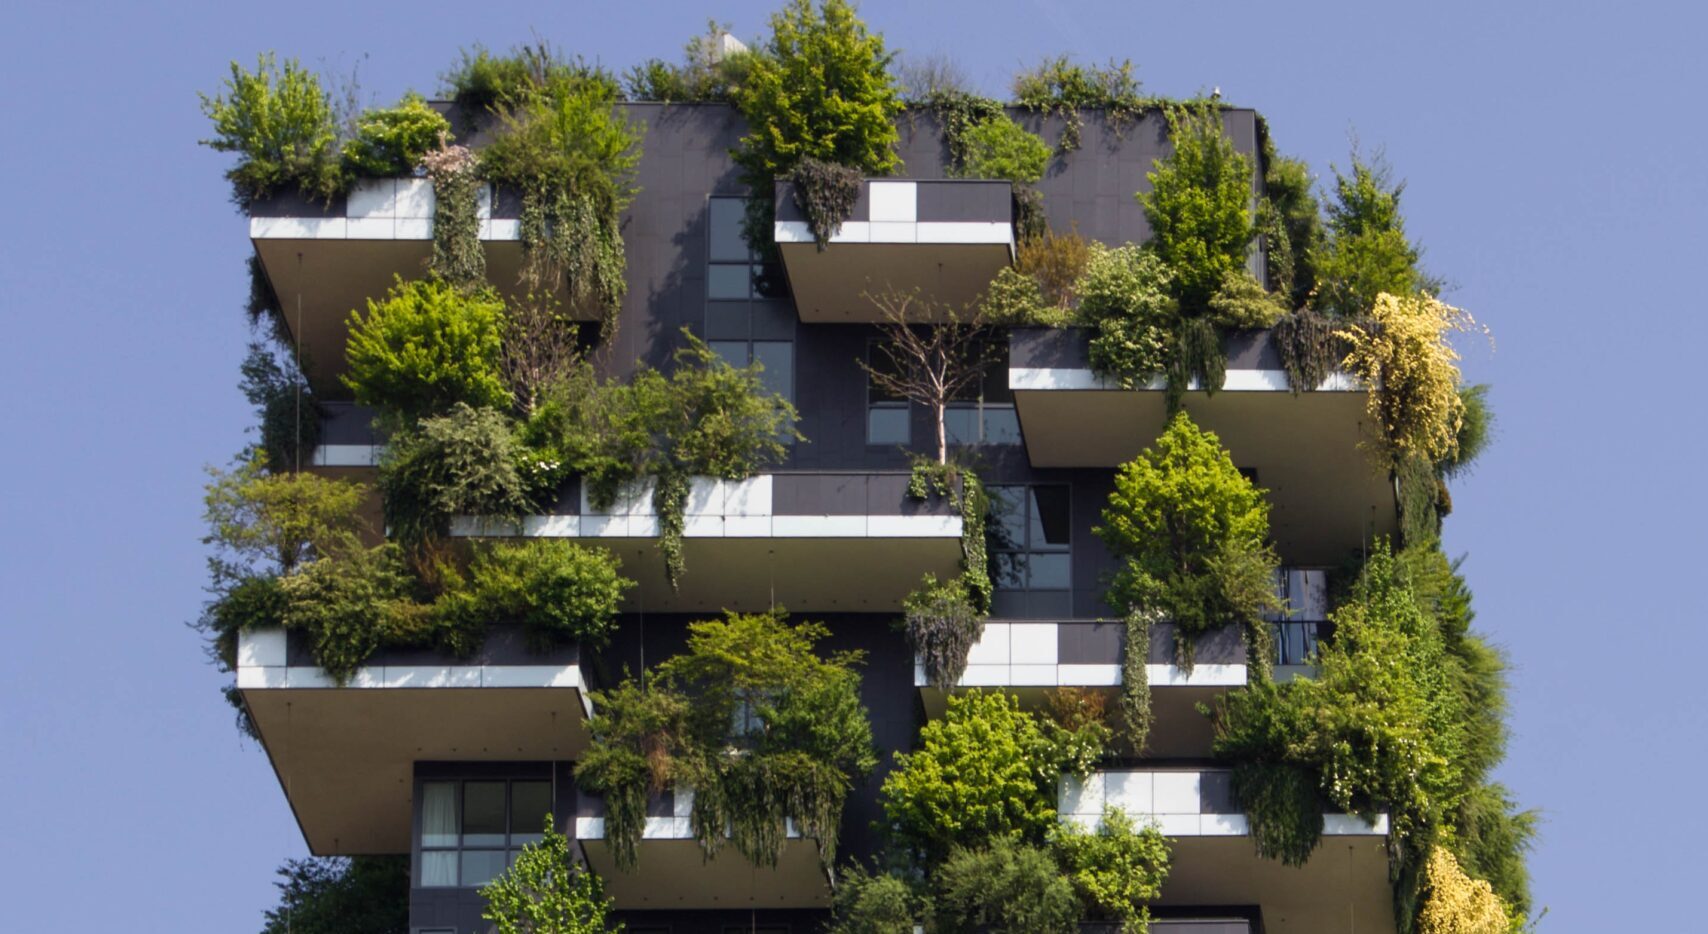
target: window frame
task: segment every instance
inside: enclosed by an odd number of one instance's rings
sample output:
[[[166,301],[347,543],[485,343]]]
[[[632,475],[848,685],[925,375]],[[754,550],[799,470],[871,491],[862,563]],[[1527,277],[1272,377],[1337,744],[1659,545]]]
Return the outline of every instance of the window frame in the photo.
[[[1003,586],[1003,575],[1000,571],[993,576],[992,584],[995,590],[1011,593],[1072,593],[1074,564],[1073,507],[1072,484],[1064,482],[1023,482],[1025,483],[991,484],[987,489],[994,502],[1009,495],[1010,491],[1021,491],[1025,499],[1021,506],[1024,540],[1019,548],[1004,548],[999,545],[1000,539],[990,542],[989,551],[992,562],[999,563],[1001,555],[1024,555],[1025,584],[1021,586]],[[1036,490],[1047,487],[1061,490],[1066,511],[1063,518],[1067,539],[1065,544],[1033,547],[1032,511]],[[1033,555],[1064,556],[1066,560],[1065,583],[1060,586],[1036,587],[1032,585],[1032,559]],[[991,518],[1000,524],[1000,516]],[[1043,509],[1038,509],[1041,522]]]
[[[546,814],[555,813],[555,778],[539,776],[519,776],[463,775],[465,776],[421,778],[416,782],[418,803],[412,838],[412,888],[442,890],[479,888],[492,880],[464,883],[464,855],[470,853],[502,854],[505,869],[511,866],[522,847],[539,841],[543,835],[541,830],[519,831],[516,825],[516,785],[546,785]],[[503,842],[499,844],[467,844],[465,826],[467,787],[472,784],[503,784]],[[425,841],[425,807],[429,786],[451,786],[455,843],[450,845],[427,845]],[[430,854],[451,854],[455,882],[448,885],[437,884],[429,885],[424,882],[426,858]]]

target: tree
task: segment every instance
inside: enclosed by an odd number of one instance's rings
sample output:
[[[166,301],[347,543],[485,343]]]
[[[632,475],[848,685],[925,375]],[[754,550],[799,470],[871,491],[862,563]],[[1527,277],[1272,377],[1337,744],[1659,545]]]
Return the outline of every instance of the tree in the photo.
[[[1168,841],[1154,824],[1135,829],[1132,820],[1120,809],[1107,805],[1095,833],[1088,834],[1069,824],[1055,828],[1051,840],[1059,861],[1085,904],[1097,914],[1120,922],[1122,934],[1144,934],[1150,920],[1147,905],[1159,896],[1169,865]]]
[[[1407,239],[1399,206],[1405,183],[1393,183],[1388,166],[1382,160],[1365,161],[1354,151],[1349,174],[1343,175],[1336,168],[1335,201],[1327,206],[1328,236],[1314,259],[1320,290],[1319,304],[1325,309],[1346,318],[1368,314],[1382,293],[1406,297],[1429,284],[1417,266],[1422,252]]]
[[[1015,697],[996,692],[974,691],[949,697],[945,716],[922,727],[918,751],[896,755],[896,768],[884,781],[881,792],[886,817],[899,838],[930,860],[941,860],[955,846],[976,847],[996,838],[1040,839],[1056,819],[1053,796],[1060,763],[1038,718],[1022,711]]]
[[[983,849],[956,848],[936,872],[934,921],[940,934],[1074,934],[1083,911],[1072,884],[1062,873],[1047,849],[996,836]]]
[[[913,293],[892,290],[869,296],[884,318],[879,327],[884,339],[877,345],[887,365],[875,365],[862,359],[858,362],[876,387],[930,410],[935,428],[937,464],[947,464],[946,411],[950,403],[976,387],[998,350],[988,337],[980,312],[936,303]]]
[[[611,901],[604,896],[600,878],[574,861],[568,838],[554,829],[551,815],[546,816],[543,839],[523,847],[512,866],[480,890],[488,905],[481,917],[494,923],[496,934],[604,934],[608,931],[607,916],[612,909]]]
[[[266,474],[261,457],[250,457],[228,472],[210,468],[204,499],[204,520],[209,530],[202,543],[214,546],[215,553],[208,561],[216,585],[252,576],[289,575],[304,561],[343,554],[357,548],[367,525],[359,513],[369,491],[367,486],[350,480],[333,480],[306,473]]]
[[[831,924],[827,934],[911,934],[921,914],[918,900],[905,882],[893,875],[869,873],[855,864],[842,873],[835,889]]]
[[[421,95],[410,92],[393,108],[366,111],[357,118],[355,136],[343,145],[343,156],[346,166],[359,175],[380,178],[408,174],[421,164],[423,156],[451,131],[449,122],[429,105]]]
[[[216,96],[200,95],[202,111],[213,121],[215,136],[200,143],[218,151],[240,153],[239,162],[225,174],[232,185],[232,199],[246,213],[252,205],[294,184],[305,197],[329,200],[343,192],[349,183],[338,158],[337,135],[330,99],[315,76],[292,58],[280,65],[271,53],[261,55],[253,73],[233,61],[223,91]]]
[[[1155,253],[1130,244],[1114,249],[1094,242],[1086,252],[1082,274],[1072,289],[1077,293],[1080,318],[1098,329],[1089,346],[1090,363],[1098,374],[1116,379],[1123,389],[1143,389],[1169,366],[1175,333],[1179,328],[1179,303],[1174,296],[1174,273]]]
[[[1167,112],[1174,151],[1148,174],[1151,190],[1138,195],[1153,234],[1151,246],[1172,272],[1174,292],[1186,317],[1202,317],[1207,311],[1209,298],[1220,286],[1228,273],[1243,268],[1255,231],[1251,214],[1253,171],[1250,159],[1238,152],[1223,130],[1221,110],[1216,106],[1174,107]]]
[[[1231,622],[1245,625],[1253,658],[1263,665],[1267,658],[1267,625],[1261,614],[1277,606],[1271,579],[1279,561],[1267,543],[1269,507],[1262,492],[1238,470],[1214,434],[1200,430],[1184,412],[1175,416],[1154,446],[1120,468],[1102,523],[1094,530],[1121,563],[1111,587],[1111,598],[1122,613],[1144,613],[1175,622],[1181,661],[1190,665],[1192,638]]]
[[[408,934],[410,871],[407,856],[353,857],[317,857],[287,861],[278,871],[279,905],[266,911],[262,934]]]
[[[504,315],[503,303],[490,293],[466,294],[448,283],[433,279],[405,281],[400,278],[382,301],[367,300],[367,315],[352,311],[348,323],[350,332],[346,346],[347,373],[340,377],[359,403],[375,407],[394,427],[405,427],[422,418],[443,414],[458,402],[477,407],[508,407],[512,400],[499,371]]]
[[[311,389],[294,361],[284,357],[258,342],[252,342],[241,368],[240,390],[255,409],[259,421],[257,446],[268,468],[277,471],[297,471],[312,453],[318,441],[321,410]]]

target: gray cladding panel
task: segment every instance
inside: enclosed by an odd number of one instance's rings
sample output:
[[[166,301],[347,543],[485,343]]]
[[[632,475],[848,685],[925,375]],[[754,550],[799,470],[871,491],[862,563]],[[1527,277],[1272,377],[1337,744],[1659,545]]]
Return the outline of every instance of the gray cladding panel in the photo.
[[[1039,327],[1012,328],[1009,344],[1009,364],[1010,368],[1085,369],[1090,367],[1089,346],[1093,333],[1092,329],[1080,327],[1059,328]],[[1259,330],[1229,333],[1224,339],[1228,370],[1281,370],[1283,365],[1271,331]]]
[[[490,629],[480,649],[466,658],[457,658],[433,649],[390,647],[383,647],[375,651],[364,664],[371,666],[447,666],[578,665],[581,658],[580,647],[574,643],[555,645],[542,652],[531,652],[520,628],[499,626]],[[291,666],[315,666],[308,635],[294,630],[286,630],[287,664]]]

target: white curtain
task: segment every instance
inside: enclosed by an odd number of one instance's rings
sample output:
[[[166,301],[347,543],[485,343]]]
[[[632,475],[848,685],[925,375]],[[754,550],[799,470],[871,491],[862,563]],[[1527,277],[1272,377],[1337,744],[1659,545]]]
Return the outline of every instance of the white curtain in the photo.
[[[456,847],[458,840],[458,831],[456,817],[456,784],[449,782],[433,782],[423,784],[421,846],[426,847]],[[420,886],[425,887],[448,887],[457,885],[457,853],[454,849],[440,852],[427,851],[421,852],[421,873]]]

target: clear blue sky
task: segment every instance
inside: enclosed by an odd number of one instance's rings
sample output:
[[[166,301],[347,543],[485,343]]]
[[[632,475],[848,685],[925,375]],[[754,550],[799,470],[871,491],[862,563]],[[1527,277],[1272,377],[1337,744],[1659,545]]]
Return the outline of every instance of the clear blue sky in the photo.
[[[1493,327],[1499,348],[1468,347],[1468,376],[1492,383],[1498,442],[1455,494],[1447,547],[1467,554],[1480,625],[1513,655],[1513,743],[1501,777],[1547,814],[1532,874],[1551,931],[1675,930],[1701,880],[1703,700],[1695,690],[1708,640],[1700,623],[1702,408],[1697,392],[1705,327],[1697,276],[1705,257],[1704,15],[1698,4],[1545,2],[885,3],[868,0],[864,17],[901,50],[951,53],[986,91],[1000,92],[1017,66],[1062,50],[1093,60],[1130,56],[1149,89],[1179,95],[1219,85],[1228,100],[1263,110],[1281,147],[1322,172],[1345,160],[1351,131],[1409,181],[1404,208],[1429,265],[1458,286],[1448,297]],[[411,87],[430,92],[460,46],[479,41],[500,49],[537,34],[618,68],[652,55],[672,58],[712,14],[747,39],[761,33],[771,3],[201,3],[14,3],[1,11],[0,286],[0,807],[7,916],[15,930],[253,931],[273,898],[272,869],[304,848],[262,753],[239,737],[193,631],[204,576],[199,497],[203,464],[224,462],[243,442],[250,415],[234,388],[245,339],[245,224],[226,201],[225,157],[194,145],[206,130],[195,92],[214,89],[229,61],[269,49],[346,71],[360,60],[364,92],[385,103]]]

